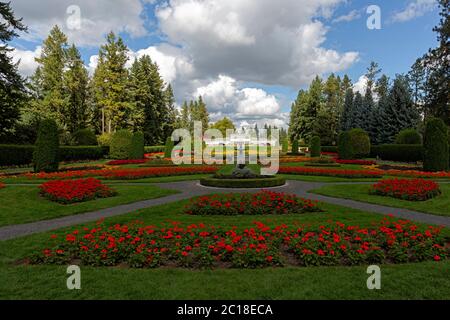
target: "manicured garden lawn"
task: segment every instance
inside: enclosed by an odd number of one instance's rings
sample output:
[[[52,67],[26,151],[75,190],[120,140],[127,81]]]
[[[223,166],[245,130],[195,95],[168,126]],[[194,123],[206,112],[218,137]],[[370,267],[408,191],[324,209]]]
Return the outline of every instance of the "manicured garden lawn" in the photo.
[[[77,203],[65,205],[50,201],[41,197],[37,186],[17,186],[9,185],[5,188],[0,190],[0,226],[15,224],[19,224],[48,219],[97,210],[147,199],[152,199],[176,193],[176,191],[162,189],[155,186],[130,186],[118,185],[113,187],[119,194],[113,197],[93,200],[81,203]]]
[[[405,208],[413,210],[445,216],[450,216],[450,184],[441,184],[441,188],[442,194],[435,198],[425,201],[410,201],[376,195],[369,194],[370,185],[354,184],[356,185],[332,185],[313,190],[311,192],[323,195],[361,201],[388,206],[400,208]]]
[[[83,226],[77,226],[56,231],[0,242],[0,298],[41,299],[226,299],[450,299],[450,261],[397,265],[382,265],[382,290],[368,290],[366,286],[367,275],[366,270],[367,266],[347,267],[294,267],[255,269],[233,269],[195,270],[176,268],[142,269],[132,269],[121,267],[81,267],[81,290],[66,290],[66,267],[45,265],[34,266],[17,264],[17,261],[28,256],[37,250],[42,250],[48,243],[51,234],[63,234],[70,230],[78,229]],[[316,225],[326,224],[330,220],[369,226],[373,220],[379,220],[384,216],[326,204],[320,204],[326,212],[297,215],[269,216],[197,216],[187,215],[181,212],[186,201],[182,201],[107,219],[107,224],[126,223],[138,219],[147,224],[160,225],[167,224],[169,220],[179,221],[186,225],[192,223],[201,223],[242,228],[250,227],[253,221],[258,220],[270,225],[289,224],[294,223]],[[450,230],[444,229],[445,234],[450,235]]]

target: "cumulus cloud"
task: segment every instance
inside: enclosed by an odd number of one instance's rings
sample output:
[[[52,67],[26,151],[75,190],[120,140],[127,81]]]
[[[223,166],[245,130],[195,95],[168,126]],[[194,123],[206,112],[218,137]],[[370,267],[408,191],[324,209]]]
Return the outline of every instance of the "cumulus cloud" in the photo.
[[[112,1],[104,0],[57,0],[59,1],[49,0],[30,1],[28,0],[14,0],[11,4],[16,16],[23,17],[23,21],[29,28],[28,34],[22,34],[21,37],[31,40],[40,40],[46,37],[51,28],[55,25],[59,25],[64,33],[68,36],[70,42],[73,42],[80,46],[94,46],[104,42],[104,35],[111,31],[127,33],[133,37],[144,36],[147,32],[144,25],[145,21],[142,16],[143,6],[141,0],[116,0]],[[80,21],[78,29],[77,21]]]
[[[286,85],[296,87],[306,84],[317,74],[341,71],[351,66],[358,58],[358,52],[340,52],[322,47],[328,30],[324,24],[314,18],[318,16],[328,16],[333,8],[343,0],[283,0],[279,1],[263,0],[231,0],[227,1],[217,0],[171,0],[157,8],[156,13],[162,33],[168,36],[168,40],[184,48],[185,53],[192,58],[194,67],[199,77],[206,77],[225,73],[236,79],[267,84]]]
[[[240,126],[245,126],[249,123],[267,123],[282,126],[286,125],[284,117],[280,113],[280,105],[276,97],[259,88],[240,87],[239,82],[229,76],[219,75],[218,78],[203,86],[197,88],[192,97],[202,96],[203,99],[211,112],[211,121],[216,121],[225,116],[231,118]]]
[[[353,89],[354,93],[358,92],[364,95],[367,87],[368,79],[365,75],[361,75],[363,76],[360,76],[357,82],[353,85]]]
[[[416,0],[409,3],[406,8],[401,11],[397,12],[393,15],[391,20],[394,22],[403,22],[411,20],[418,17],[422,16],[428,12],[432,11],[436,6],[437,3],[436,0]]]
[[[38,46],[34,51],[30,50],[23,50],[16,48],[8,54],[11,56],[14,63],[19,63],[18,68],[19,72],[24,76],[31,76],[34,72],[37,67],[37,63],[35,60],[36,57],[40,56],[41,52],[41,46]]]

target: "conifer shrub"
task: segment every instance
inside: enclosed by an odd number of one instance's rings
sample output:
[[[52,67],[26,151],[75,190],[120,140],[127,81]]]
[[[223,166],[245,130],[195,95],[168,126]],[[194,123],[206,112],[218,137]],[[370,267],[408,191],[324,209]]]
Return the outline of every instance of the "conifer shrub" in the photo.
[[[164,149],[164,157],[167,158],[171,158],[172,151],[174,147],[174,141],[172,141],[171,136],[168,136],[166,140],[165,148]]]
[[[321,153],[321,142],[320,137],[316,136],[315,136],[311,138],[310,145],[310,156],[313,157],[320,157]]]
[[[352,145],[350,139],[350,135],[348,131],[343,131],[345,132],[341,132],[338,138],[338,150],[339,158],[344,160],[353,159],[354,155],[354,153]]]
[[[396,137],[396,141],[395,142],[396,144],[407,145],[422,144],[422,139],[419,133],[414,129],[405,129],[401,131],[400,131]]]
[[[39,127],[37,139],[35,145],[35,149],[33,153],[33,166],[35,172],[53,172],[58,170],[59,150],[59,141],[58,130],[57,125],[55,121],[50,119],[46,119],[41,121]]]
[[[435,172],[438,171],[447,171],[449,168],[449,154],[448,135],[448,131],[447,127],[444,122],[440,119],[436,118],[432,118],[427,121],[425,130],[424,141],[424,164],[423,166],[425,171]]]
[[[129,130],[124,129],[116,131],[111,137],[110,146],[110,158],[115,159],[125,160],[130,158],[132,145],[133,135]]]
[[[130,150],[130,154],[129,159],[143,159],[144,157],[144,136],[143,132],[135,132],[132,137],[132,140]]]
[[[78,146],[94,146],[98,145],[97,138],[93,131],[90,131],[92,130],[85,128],[87,129],[81,129],[72,134],[72,139],[73,143]]]
[[[292,154],[298,154],[299,152],[299,144],[297,139],[294,139],[292,143]]]
[[[349,132],[349,137],[350,141],[353,151],[353,157],[356,158],[362,158],[366,157],[370,155],[370,147],[371,149],[370,139],[368,133],[362,129],[358,128],[354,128],[356,129],[351,129]]]

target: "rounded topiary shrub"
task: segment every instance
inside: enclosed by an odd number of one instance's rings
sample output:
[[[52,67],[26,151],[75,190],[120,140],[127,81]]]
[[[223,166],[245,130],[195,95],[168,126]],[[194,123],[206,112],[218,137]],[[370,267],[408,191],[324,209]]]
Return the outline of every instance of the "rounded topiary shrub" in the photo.
[[[135,132],[133,135],[132,139],[132,143],[130,149],[130,154],[129,158],[132,159],[143,159],[144,157],[144,136],[143,132]]]
[[[311,138],[310,145],[310,156],[313,157],[320,157],[321,153],[321,142],[320,137],[316,136],[315,136]]]
[[[349,131],[349,137],[350,141],[353,151],[353,157],[356,158],[362,158],[366,157],[370,155],[370,146],[371,148],[370,139],[368,133],[362,129],[358,128],[356,128]]]
[[[72,140],[75,145],[82,146],[94,146],[98,145],[97,138],[93,131],[89,129],[81,129],[72,134]]]
[[[103,133],[97,137],[98,144],[103,147],[109,147],[111,143],[111,141],[112,135],[109,133]]]
[[[338,152],[339,158],[344,160],[353,159],[354,157],[354,153],[352,145],[350,139],[350,135],[348,131],[343,131],[345,132],[341,132],[338,138]]]
[[[174,141],[172,141],[171,136],[168,136],[166,140],[166,142],[164,152],[164,157],[167,158],[171,158],[172,151],[174,147]]]
[[[40,122],[37,139],[35,145],[35,149],[33,153],[33,164],[35,172],[53,172],[58,170],[59,146],[59,140],[57,124],[54,120],[47,119]]]
[[[395,143],[398,144],[407,145],[422,144],[422,139],[419,133],[414,129],[405,129],[401,131],[400,131],[398,135],[397,134]]]
[[[441,119],[435,118],[431,118],[426,124],[424,139],[424,171],[444,171],[448,170],[449,166],[449,151],[447,126],[445,124]]]
[[[110,144],[110,158],[115,159],[129,159],[131,154],[131,150],[133,135],[129,130],[122,129],[112,134]]]
[[[292,153],[294,154],[298,154],[299,152],[299,144],[297,139],[295,138],[292,143]]]

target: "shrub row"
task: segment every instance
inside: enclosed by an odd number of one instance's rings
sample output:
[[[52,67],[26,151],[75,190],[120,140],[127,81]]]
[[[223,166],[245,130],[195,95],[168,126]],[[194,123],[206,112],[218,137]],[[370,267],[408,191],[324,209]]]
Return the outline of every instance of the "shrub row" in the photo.
[[[19,166],[32,164],[33,159],[33,154],[35,147],[32,145],[0,145],[0,166]],[[91,160],[97,160],[102,158],[108,154],[108,147],[90,146],[63,146],[59,148],[59,161],[66,161]]]
[[[423,161],[423,145],[416,145],[394,144],[386,144],[384,145],[371,146],[371,157],[375,158],[378,157],[383,160],[411,162]]]
[[[338,151],[338,147],[336,146],[322,146],[321,148],[321,152],[333,153],[337,153]]]
[[[152,153],[161,152],[165,152],[165,146],[145,146],[144,149],[145,153]]]

